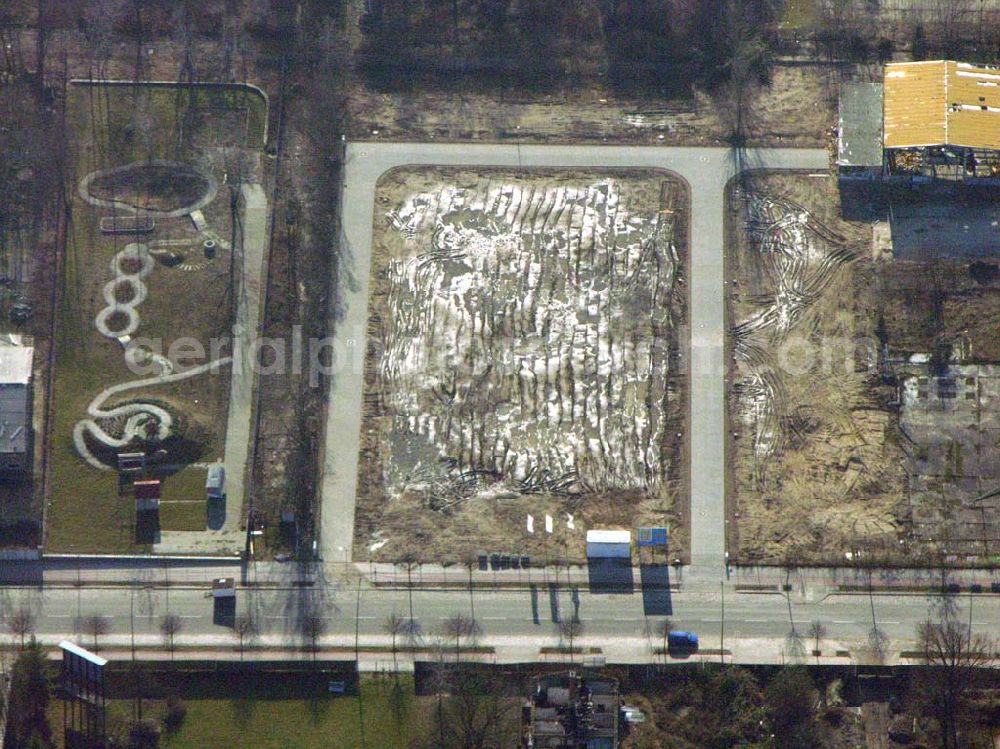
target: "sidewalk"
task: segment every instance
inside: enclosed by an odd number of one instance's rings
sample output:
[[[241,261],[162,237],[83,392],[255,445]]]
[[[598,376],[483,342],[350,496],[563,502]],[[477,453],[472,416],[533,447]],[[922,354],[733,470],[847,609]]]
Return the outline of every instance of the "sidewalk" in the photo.
[[[914,659],[904,657],[905,649],[895,648],[877,663],[860,644],[851,649],[847,643],[825,642],[820,656],[813,656],[808,642],[798,654],[790,653],[785,644],[768,638],[727,638],[723,650],[712,637],[703,642],[701,652],[682,657],[659,654],[660,642],[657,637],[582,637],[573,644],[582,651],[571,655],[563,653],[542,653],[542,648],[552,648],[559,643],[553,633],[519,637],[483,637],[479,644],[493,652],[462,652],[461,661],[504,664],[531,663],[583,663],[585,657],[602,656],[605,664],[636,664],[733,663],[767,665],[784,665],[795,663],[830,666],[915,664]],[[181,634],[176,638],[177,648],[172,653],[164,648],[162,636],[136,635],[136,659],[143,661],[170,661],[331,662],[356,661],[354,636],[331,636],[322,638],[316,653],[303,643],[282,644],[278,636],[259,637],[240,654],[235,636],[199,636],[200,646]],[[358,639],[357,660],[361,671],[390,671],[394,660],[402,671],[412,670],[414,662],[455,661],[454,650],[446,645],[438,651],[434,643],[428,641],[414,651],[399,638],[394,659],[389,635],[367,635]],[[99,654],[110,661],[120,663],[131,660],[132,654],[128,637],[117,635],[100,638]],[[54,650],[60,641],[67,640],[93,651],[93,640],[85,636],[52,634],[37,638],[45,646]]]

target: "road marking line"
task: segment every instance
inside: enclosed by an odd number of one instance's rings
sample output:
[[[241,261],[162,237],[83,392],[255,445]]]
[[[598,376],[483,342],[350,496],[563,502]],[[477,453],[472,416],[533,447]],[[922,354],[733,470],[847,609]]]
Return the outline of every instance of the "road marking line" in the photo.
[[[857,622],[849,620],[845,621],[839,620],[834,620],[833,623],[836,624],[854,624]]]
[[[767,623],[773,621],[770,619],[745,619],[741,620],[737,620],[749,623]]]
[[[59,619],[68,618],[72,618],[74,615],[64,614],[47,614],[44,618],[61,618]]]
[[[498,616],[493,616],[489,617],[482,617],[482,619],[487,620],[492,620],[497,621],[506,620],[507,618],[508,617]]]

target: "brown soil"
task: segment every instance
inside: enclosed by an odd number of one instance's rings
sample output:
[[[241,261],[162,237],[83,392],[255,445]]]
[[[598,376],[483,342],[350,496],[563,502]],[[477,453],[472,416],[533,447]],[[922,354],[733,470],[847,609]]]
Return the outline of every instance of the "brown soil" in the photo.
[[[598,80],[581,79],[571,89],[548,92],[477,90],[474,80],[459,93],[429,89],[394,93],[375,92],[358,82],[351,98],[350,139],[395,140],[506,140],[527,143],[641,143],[680,146],[725,145],[729,131],[725,96],[714,97],[697,91],[692,98],[673,99],[619,96]],[[833,66],[799,60],[784,60],[774,67],[772,84],[755,95],[753,111],[749,114],[753,146],[823,147],[828,130],[836,120],[838,74]]]
[[[142,269],[142,261],[137,257],[123,257],[118,262],[119,269],[126,275],[135,275]]]
[[[98,177],[89,186],[91,194],[97,198],[135,207],[165,212],[175,210],[194,203],[204,195],[208,185],[205,179],[193,171],[177,167],[145,164]]]
[[[126,304],[136,297],[135,288],[131,283],[118,283],[114,288],[114,298],[117,303],[122,304]]]
[[[902,455],[896,442],[896,417],[888,405],[895,393],[842,342],[875,341],[877,296],[876,265],[870,254],[870,227],[841,220],[835,181],[793,174],[769,174],[756,179],[753,193],[782,199],[811,212],[807,234],[813,252],[851,251],[854,257],[822,275],[819,261],[810,266],[825,282],[782,336],[772,326],[757,334],[740,334],[741,350],[732,353],[736,338],[730,335],[731,369],[729,449],[732,544],[739,562],[844,562],[844,553],[870,542],[892,547],[903,532],[907,509],[903,493]],[[731,202],[726,278],[734,279],[728,301],[731,326],[745,324],[775,302],[774,271],[767,268],[774,255],[751,247],[744,227],[743,203]],[[773,412],[769,421],[751,416],[748,394],[756,381],[770,384],[771,392],[766,401]],[[778,276],[790,280],[787,270]]]
[[[109,330],[114,331],[123,330],[128,324],[129,319],[125,313],[117,311],[107,317],[106,323]]]

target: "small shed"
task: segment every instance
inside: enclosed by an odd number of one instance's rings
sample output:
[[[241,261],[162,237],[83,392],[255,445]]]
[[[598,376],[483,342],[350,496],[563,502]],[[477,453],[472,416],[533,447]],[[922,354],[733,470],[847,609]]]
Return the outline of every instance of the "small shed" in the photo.
[[[208,468],[206,483],[206,491],[208,499],[220,499],[224,497],[225,493],[225,467],[221,464],[214,464]]]
[[[145,479],[133,481],[133,488],[135,499],[136,513],[153,513],[158,512],[160,508],[161,488],[161,481],[158,479]]]
[[[133,481],[133,487],[136,499],[154,500],[159,500],[161,497],[161,481],[158,479],[145,479]]]
[[[32,378],[33,346],[25,345],[21,336],[4,336],[0,341],[0,471],[24,472],[31,469],[30,433],[32,418]]]
[[[588,559],[631,559],[631,532],[623,530],[588,530],[586,537],[586,551]]]
[[[236,586],[234,578],[217,578],[212,580],[212,594],[213,598],[231,598],[236,596]]]

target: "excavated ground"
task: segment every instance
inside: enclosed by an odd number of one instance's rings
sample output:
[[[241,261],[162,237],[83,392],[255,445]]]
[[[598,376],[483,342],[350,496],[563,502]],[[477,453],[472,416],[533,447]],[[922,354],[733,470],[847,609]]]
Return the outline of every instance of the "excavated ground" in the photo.
[[[681,368],[679,329],[686,319],[687,192],[670,174],[649,170],[583,173],[568,170],[525,172],[435,168],[397,170],[382,178],[377,194],[364,421],[355,546],[359,558],[397,559],[415,547],[436,558],[458,558],[480,549],[583,558],[583,534],[588,527],[672,525],[674,552],[685,548],[685,373]],[[546,513],[556,516],[556,534],[545,539],[541,521]],[[526,534],[526,515],[537,517],[537,534]],[[570,514],[576,529],[565,527]]]

